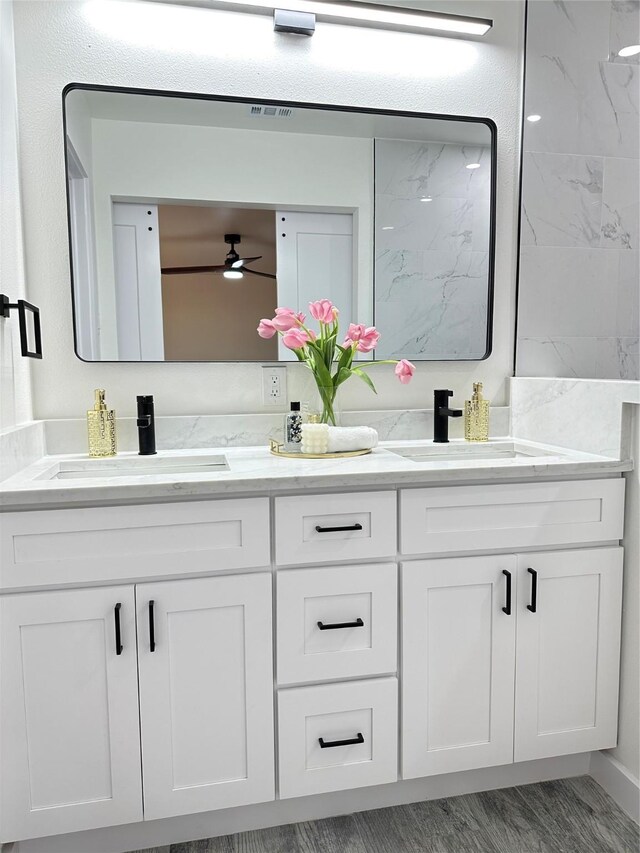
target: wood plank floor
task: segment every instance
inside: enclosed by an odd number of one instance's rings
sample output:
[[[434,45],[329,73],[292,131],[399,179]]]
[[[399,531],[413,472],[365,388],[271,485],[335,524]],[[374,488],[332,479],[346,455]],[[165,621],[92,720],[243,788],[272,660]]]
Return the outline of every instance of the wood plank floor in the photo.
[[[382,809],[322,820],[288,825],[170,846],[170,853],[638,853],[640,846],[639,828],[589,776],[561,780]]]

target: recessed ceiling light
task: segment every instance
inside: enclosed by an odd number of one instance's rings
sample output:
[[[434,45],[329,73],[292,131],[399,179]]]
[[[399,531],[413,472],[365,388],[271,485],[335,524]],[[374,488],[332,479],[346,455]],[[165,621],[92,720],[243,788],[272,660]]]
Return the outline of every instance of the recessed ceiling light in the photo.
[[[480,168],[481,164],[479,163],[471,163],[466,165],[467,170],[468,169],[473,170]]]
[[[381,230],[386,231],[390,230],[394,230],[394,226],[382,226]]]
[[[541,115],[536,114],[532,114],[532,115],[527,116],[527,121],[534,123],[540,121],[541,119]]]
[[[422,202],[430,202],[432,201],[432,197],[428,196],[424,197],[421,197],[420,200]]]
[[[243,271],[230,269],[223,272],[223,277],[230,279],[243,279]]]
[[[624,57],[633,56],[640,53],[640,44],[635,44],[624,47],[618,51],[618,56]]]

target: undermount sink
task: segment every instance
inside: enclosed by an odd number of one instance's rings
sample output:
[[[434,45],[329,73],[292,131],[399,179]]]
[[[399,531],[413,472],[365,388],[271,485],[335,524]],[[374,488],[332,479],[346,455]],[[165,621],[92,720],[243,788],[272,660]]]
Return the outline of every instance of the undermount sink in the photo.
[[[144,457],[99,459],[57,463],[41,475],[38,479],[52,480],[138,477],[143,476],[172,476],[186,474],[213,474],[228,470],[227,458],[223,455],[196,455],[192,456],[168,457]]]
[[[411,445],[386,449],[390,452],[414,462],[423,463],[443,461],[516,459],[521,458],[550,457],[557,454],[536,448],[531,448],[512,441],[502,441],[483,443],[461,443],[453,442],[445,444]]]

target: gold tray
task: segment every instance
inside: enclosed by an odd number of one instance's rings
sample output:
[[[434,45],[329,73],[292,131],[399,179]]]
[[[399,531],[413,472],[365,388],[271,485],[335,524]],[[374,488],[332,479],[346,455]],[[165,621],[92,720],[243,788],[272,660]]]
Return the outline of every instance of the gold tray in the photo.
[[[363,456],[371,453],[371,449],[358,450],[354,451],[347,451],[319,454],[313,454],[298,452],[288,452],[283,449],[284,445],[274,440],[270,440],[270,453],[278,457],[296,459],[328,459],[347,458]]]

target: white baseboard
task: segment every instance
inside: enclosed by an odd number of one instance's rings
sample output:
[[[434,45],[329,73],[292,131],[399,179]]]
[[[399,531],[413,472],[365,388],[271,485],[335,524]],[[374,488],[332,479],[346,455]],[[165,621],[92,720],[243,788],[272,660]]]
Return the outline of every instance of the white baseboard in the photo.
[[[589,774],[590,753],[578,754],[411,780],[382,785],[235,808],[82,832],[22,841],[15,845],[15,853],[122,853],[246,831],[403,804]]]
[[[589,774],[636,823],[640,823],[640,782],[617,760],[605,752],[594,752],[591,756]]]

